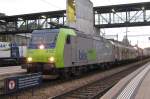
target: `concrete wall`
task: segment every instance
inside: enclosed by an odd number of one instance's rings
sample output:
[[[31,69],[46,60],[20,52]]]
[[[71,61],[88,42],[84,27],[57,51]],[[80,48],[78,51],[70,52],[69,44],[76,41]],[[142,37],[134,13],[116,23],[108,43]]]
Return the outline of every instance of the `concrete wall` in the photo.
[[[85,34],[89,34],[93,35],[98,34],[99,31],[96,29],[95,30],[94,23],[93,6],[93,3],[89,0],[75,0],[76,16],[76,21],[74,22],[68,22],[68,25],[71,27],[76,28],[76,29],[81,31],[85,33]]]

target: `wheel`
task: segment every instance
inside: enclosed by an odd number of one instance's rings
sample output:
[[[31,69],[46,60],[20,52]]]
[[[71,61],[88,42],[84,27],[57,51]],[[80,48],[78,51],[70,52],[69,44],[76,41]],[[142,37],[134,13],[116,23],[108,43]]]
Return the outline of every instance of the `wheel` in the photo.
[[[69,69],[62,69],[64,70],[60,70],[59,73],[59,77],[63,79],[69,79],[71,74],[68,70]]]
[[[28,68],[27,69],[27,73],[35,73],[36,72],[35,68],[30,68],[32,67]]]
[[[33,72],[31,68],[27,68],[27,73],[32,73]]]

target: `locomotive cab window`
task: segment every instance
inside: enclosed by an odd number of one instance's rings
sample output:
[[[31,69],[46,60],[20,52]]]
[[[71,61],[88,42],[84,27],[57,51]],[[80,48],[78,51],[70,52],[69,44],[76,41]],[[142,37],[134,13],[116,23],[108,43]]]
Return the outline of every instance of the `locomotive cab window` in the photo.
[[[44,45],[45,48],[55,48],[58,35],[59,31],[60,30],[54,29],[51,30],[47,31],[49,30],[44,30],[34,31],[32,34],[31,40],[30,40],[29,44],[29,48],[36,47],[38,47],[40,45]]]
[[[71,36],[69,34],[66,39],[66,44],[71,44]]]

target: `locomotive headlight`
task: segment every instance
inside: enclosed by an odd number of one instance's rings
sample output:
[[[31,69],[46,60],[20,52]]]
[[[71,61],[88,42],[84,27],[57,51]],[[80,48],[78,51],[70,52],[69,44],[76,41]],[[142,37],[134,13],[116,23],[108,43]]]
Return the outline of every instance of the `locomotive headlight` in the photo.
[[[39,48],[40,49],[44,49],[46,47],[44,45],[40,45]]]
[[[55,58],[54,57],[50,57],[49,60],[50,63],[54,63],[55,62]]]
[[[27,60],[28,62],[32,62],[32,57],[28,57]]]

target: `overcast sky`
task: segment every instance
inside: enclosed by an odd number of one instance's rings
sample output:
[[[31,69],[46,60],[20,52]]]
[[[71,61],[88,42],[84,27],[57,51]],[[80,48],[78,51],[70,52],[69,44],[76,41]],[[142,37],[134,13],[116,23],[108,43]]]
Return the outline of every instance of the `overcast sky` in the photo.
[[[13,15],[27,13],[33,13],[38,12],[49,11],[56,10],[65,9],[66,7],[66,0],[0,0],[0,12],[6,13],[8,15]],[[150,0],[91,0],[94,4],[94,6],[98,6],[111,5],[120,4],[131,3],[142,2],[140,1],[144,2],[148,2]]]
[[[0,0],[0,11],[1,13],[5,13],[7,15],[15,15],[29,13],[41,12],[57,10],[61,10],[66,8],[66,0]],[[149,2],[149,0],[91,0],[94,4],[94,6],[114,5],[117,4],[134,3],[141,2]],[[137,43],[137,39],[139,43],[139,46],[143,48],[146,47],[150,46],[150,40],[148,40],[148,36],[144,37],[129,37],[129,40],[130,38],[132,44],[135,45]],[[129,33],[127,34],[133,35],[150,34],[150,27],[137,27],[135,28],[128,28]],[[108,35],[112,35],[119,34],[119,40],[122,40],[123,36],[124,34],[125,36],[126,28],[114,28],[112,29],[106,29],[101,31],[105,32]]]

